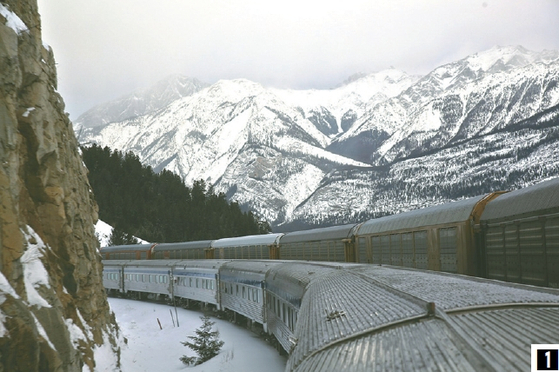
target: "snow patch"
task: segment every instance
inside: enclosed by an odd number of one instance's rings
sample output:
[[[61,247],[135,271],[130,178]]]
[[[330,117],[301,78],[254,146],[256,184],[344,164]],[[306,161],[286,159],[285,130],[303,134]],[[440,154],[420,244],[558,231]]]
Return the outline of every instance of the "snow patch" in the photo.
[[[52,306],[37,292],[36,288],[43,286],[50,288],[48,272],[46,270],[41,260],[44,254],[44,251],[47,247],[37,233],[29,226],[27,226],[28,234],[22,228],[21,231],[25,238],[27,248],[20,260],[23,266],[24,278],[24,282],[27,295],[27,302],[30,306],[45,307],[49,308]]]
[[[68,318],[69,319],[65,319],[65,323],[70,335],[70,339],[73,345],[77,348],[79,345],[79,341],[81,340],[85,342],[87,341],[85,335],[78,325],[76,325],[72,319]]]
[[[47,333],[46,332],[42,325],[33,313],[34,312],[30,312],[30,313],[33,317],[39,334],[48,344],[51,349],[56,351],[56,349],[55,347],[50,340]]]
[[[0,272],[0,306],[6,301],[6,295],[9,295],[17,299],[19,297],[15,291],[9,283],[6,277]],[[0,338],[5,337],[7,333],[7,328],[6,330],[5,323],[6,317],[4,313],[0,311]]]
[[[0,3],[0,13],[6,20],[6,26],[12,29],[15,33],[19,35],[23,32],[28,32],[29,30],[25,24],[16,14],[11,11],[4,5]]]
[[[90,370],[87,365],[83,365],[82,372],[116,372],[127,371],[124,369],[119,368],[119,362],[117,354],[117,351],[113,349],[108,333],[103,332],[103,343],[99,346],[96,345],[93,349],[95,365],[95,370],[93,371]],[[130,371],[136,371],[134,368]],[[158,370],[163,370],[161,369],[155,369]]]
[[[95,234],[100,243],[100,247],[103,247],[108,246],[113,227],[101,220],[98,220],[96,224],[95,225]]]
[[[21,115],[26,118],[27,118],[31,112],[35,110],[35,107],[30,107],[28,108],[27,108],[25,112]]]

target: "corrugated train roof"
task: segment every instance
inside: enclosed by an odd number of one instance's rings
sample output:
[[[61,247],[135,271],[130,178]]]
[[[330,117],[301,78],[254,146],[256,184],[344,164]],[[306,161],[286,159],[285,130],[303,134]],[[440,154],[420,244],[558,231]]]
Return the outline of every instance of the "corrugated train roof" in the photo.
[[[476,204],[487,195],[480,196],[440,205],[411,211],[370,220],[362,224],[357,231],[357,235],[362,235],[373,234],[406,229],[411,229],[420,227],[459,222],[468,220]]]
[[[555,178],[529,187],[509,192],[498,197],[487,205],[482,215],[481,222],[491,222],[513,216],[523,217],[528,216],[536,212],[551,213],[559,211],[559,178]]]

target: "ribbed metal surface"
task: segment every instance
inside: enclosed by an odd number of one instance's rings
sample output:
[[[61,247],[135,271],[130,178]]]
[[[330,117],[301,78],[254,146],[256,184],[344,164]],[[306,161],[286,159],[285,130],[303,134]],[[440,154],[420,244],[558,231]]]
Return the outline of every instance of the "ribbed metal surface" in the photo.
[[[314,279],[329,272],[334,268],[324,265],[319,265],[296,262],[285,262],[270,269],[266,277],[266,289],[279,297],[284,299],[299,308],[306,286]]]
[[[290,359],[290,364],[296,365],[308,354],[325,346],[335,341],[369,329],[373,329],[410,318],[426,315],[427,311],[425,305],[412,301],[402,293],[387,289],[367,279],[344,270],[337,270],[324,275],[318,280],[312,282],[308,287],[299,312],[297,328],[295,334],[299,341]]]
[[[120,245],[104,247],[101,247],[100,250],[101,253],[124,252],[125,251],[147,251],[154,245],[152,244],[137,244],[135,245]]]
[[[496,364],[502,367],[502,371],[530,371],[530,344],[550,344],[559,343],[559,308],[510,308],[510,309],[476,312],[453,315],[452,319],[457,325],[480,345],[486,349]]]
[[[534,212],[551,211],[559,209],[559,178],[555,178],[535,185],[501,195],[487,205],[482,216],[481,221],[490,223],[509,218],[512,216],[528,216]]]
[[[216,260],[185,260],[177,261],[168,261],[175,264],[173,270],[175,282],[174,285],[174,295],[182,298],[194,300],[206,303],[217,304],[217,290],[217,277],[219,268],[228,261]],[[209,284],[211,281],[211,287]]]
[[[226,278],[231,277],[230,281],[241,282],[245,280],[263,282],[267,271],[281,263],[272,260],[266,261],[250,261],[241,260],[237,261],[231,261],[222,266],[220,271],[222,278]]]
[[[354,224],[349,224],[347,225],[313,229],[302,231],[287,233],[280,239],[280,244],[288,243],[301,242],[315,241],[324,240],[341,240],[349,237],[352,230],[356,225]]]
[[[240,237],[230,238],[225,238],[213,241],[211,245],[214,248],[223,248],[241,246],[267,245],[276,244],[278,238],[284,234],[264,234],[262,235],[256,235]]]
[[[559,303],[559,291],[533,287],[524,287],[514,284],[459,275],[451,275],[442,273],[400,269],[376,266],[362,266],[355,269],[360,273],[401,291],[405,292],[428,302],[435,302],[436,306],[445,310],[449,310],[476,306],[493,305],[512,303]]]
[[[157,244],[154,248],[154,252],[163,251],[169,251],[187,249],[202,249],[211,247],[212,240],[207,240],[205,241],[182,242],[178,243],[163,243]]]
[[[269,261],[232,261],[222,266],[220,272],[220,277],[222,289],[221,298],[223,307],[232,310],[257,322],[263,324],[264,322],[264,282],[267,271],[271,268],[279,264],[279,262]]]
[[[396,371],[457,371],[464,372],[482,370],[483,364],[478,361],[469,359],[464,353],[464,344],[457,338],[443,321],[432,318],[424,321],[409,323],[335,345],[309,357],[299,365],[288,365],[287,371],[305,372],[330,371],[340,372],[345,371],[360,372],[383,371],[389,372]]]
[[[468,220],[476,204],[487,195],[480,196],[446,204],[412,211],[394,215],[370,220],[362,224],[357,231],[358,236],[394,231],[405,229],[411,229],[426,226],[438,225],[459,222]]]

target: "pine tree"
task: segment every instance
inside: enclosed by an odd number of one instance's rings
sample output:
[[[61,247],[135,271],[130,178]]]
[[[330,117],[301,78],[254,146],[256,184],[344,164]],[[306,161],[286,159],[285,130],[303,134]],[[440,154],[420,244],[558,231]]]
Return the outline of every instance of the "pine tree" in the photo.
[[[188,336],[193,342],[186,341],[181,343],[194,351],[198,354],[198,357],[190,357],[183,355],[180,359],[183,363],[188,365],[193,364],[197,365],[201,364],[217,355],[224,343],[223,341],[219,340],[219,331],[212,331],[212,328],[215,322],[211,321],[209,316],[205,315],[200,317],[203,322],[202,326],[196,330],[195,329],[196,336]]]
[[[126,245],[137,244],[140,242],[133,235],[126,232],[125,231],[118,228],[113,228],[108,243],[109,246],[120,245]]]

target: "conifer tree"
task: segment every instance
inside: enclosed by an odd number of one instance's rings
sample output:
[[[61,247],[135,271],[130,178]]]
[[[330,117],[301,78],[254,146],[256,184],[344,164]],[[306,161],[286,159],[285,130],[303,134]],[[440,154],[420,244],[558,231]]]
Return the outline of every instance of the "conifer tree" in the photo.
[[[196,330],[195,329],[196,336],[188,336],[188,338],[192,340],[192,342],[188,341],[181,342],[183,345],[188,347],[197,353],[199,357],[190,357],[183,355],[180,359],[183,363],[189,365],[193,364],[197,365],[201,364],[217,355],[224,343],[222,340],[219,340],[219,331],[212,331],[212,328],[215,322],[211,321],[209,316],[205,315],[200,317],[203,322],[202,326]]]

